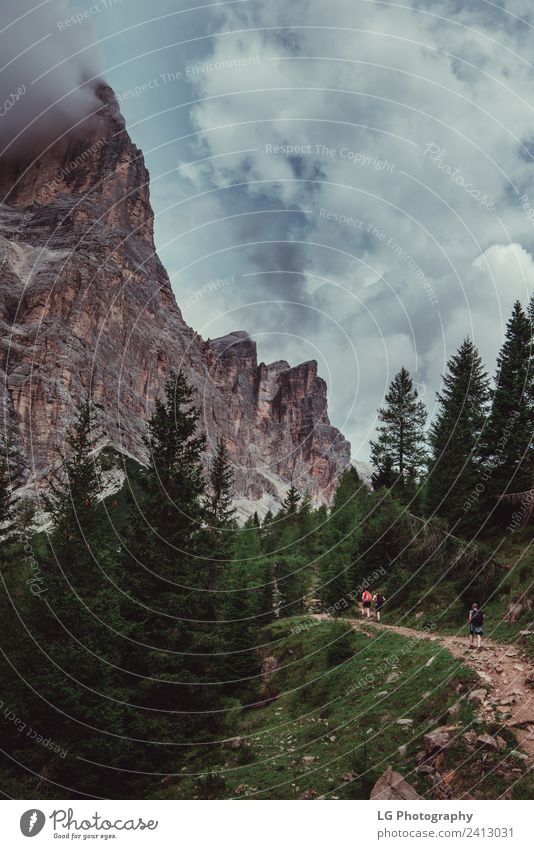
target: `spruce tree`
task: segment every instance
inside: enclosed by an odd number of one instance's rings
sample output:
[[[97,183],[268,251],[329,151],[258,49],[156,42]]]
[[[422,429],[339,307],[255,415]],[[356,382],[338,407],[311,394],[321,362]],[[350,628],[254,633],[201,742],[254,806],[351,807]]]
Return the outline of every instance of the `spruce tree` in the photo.
[[[62,459],[61,468],[51,482],[51,491],[44,498],[47,508],[52,515],[55,527],[61,538],[61,543],[76,543],[80,544],[92,526],[100,490],[99,473],[100,469],[96,448],[99,435],[95,427],[93,403],[86,397],[77,409],[73,423],[66,433],[66,456]]]
[[[223,617],[223,646],[225,653],[222,666],[227,687],[232,690],[238,690],[249,685],[243,680],[240,684],[238,679],[246,679],[257,673],[259,665],[259,657],[256,646],[260,643],[258,629],[266,622],[267,618],[255,619],[261,613],[262,595],[260,562],[261,556],[261,546],[259,532],[252,519],[236,532],[232,560],[225,572],[225,599]]]
[[[531,473],[528,454],[532,441],[534,419],[530,396],[532,379],[531,348],[531,325],[520,304],[516,302],[507,325],[505,340],[498,357],[491,411],[483,436],[484,457],[486,462],[487,491],[489,495],[498,497],[506,491],[523,492],[531,487]]]
[[[398,476],[395,472],[393,460],[390,454],[385,454],[381,460],[380,465],[375,470],[372,475],[372,480],[373,488],[377,490],[383,487],[390,489],[394,486]]]
[[[123,623],[121,617],[122,594],[115,584],[116,575],[110,576],[116,557],[116,539],[112,533],[107,537],[106,515],[100,502],[99,459],[95,452],[97,435],[94,426],[94,411],[89,399],[81,403],[66,436],[68,450],[54,479],[51,492],[45,498],[55,526],[46,539],[46,550],[40,554],[36,537],[32,546],[39,569],[32,576],[32,604],[28,616],[35,642],[22,652],[21,663],[34,688],[50,706],[44,715],[38,703],[34,707],[31,724],[45,728],[48,736],[56,737],[73,754],[63,762],[56,759],[50,771],[52,777],[74,787],[78,784],[78,755],[96,763],[101,761],[103,752],[115,762],[127,761],[133,748],[126,740],[128,726],[133,720],[127,704],[133,694],[126,691],[127,677],[121,672]],[[114,777],[89,764],[84,773],[84,784],[88,793],[116,793]],[[45,651],[35,651],[36,645]]]
[[[234,521],[236,510],[232,507],[233,495],[233,475],[224,438],[218,437],[215,455],[212,462],[210,471],[208,505],[208,520],[217,528],[230,527]]]
[[[426,420],[426,409],[423,401],[419,400],[418,395],[409,372],[403,366],[393,379],[385,396],[385,405],[378,410],[378,417],[380,424],[377,429],[378,435],[376,441],[371,441],[371,457],[375,470],[375,479],[381,482],[390,477],[392,472],[400,487],[406,488],[409,480],[418,474],[424,466],[426,457],[424,428]]]
[[[427,484],[427,511],[443,516],[452,524],[459,524],[460,529],[470,527],[476,520],[477,511],[476,490],[481,470],[481,449],[480,438],[487,414],[489,398],[489,381],[476,347],[470,339],[466,339],[455,354],[448,361],[442,392],[437,394],[438,411],[430,430],[430,443],[432,451]]]
[[[216,599],[214,592],[217,582],[217,576],[225,567],[225,562],[229,558],[234,540],[234,533],[236,524],[235,517],[236,512],[232,505],[233,493],[233,476],[224,439],[218,438],[216,452],[211,464],[207,502],[205,542],[208,565],[208,588],[209,618],[215,620],[216,616]]]
[[[11,484],[8,465],[8,460],[5,456],[5,450],[2,450],[2,454],[0,457],[0,527],[8,520],[10,510]]]
[[[199,412],[193,402],[194,391],[181,371],[171,373],[165,385],[164,397],[157,400],[149,422],[146,440],[149,467],[140,475],[143,494],[139,505],[140,514],[133,509],[124,548],[122,585],[127,587],[130,600],[127,614],[133,640],[128,661],[138,674],[146,676],[138,695],[144,705],[153,709],[181,711],[180,722],[174,731],[182,740],[208,736],[216,717],[210,712],[215,702],[215,689],[208,682],[218,675],[213,657],[214,639],[208,587],[208,568],[206,556],[206,484],[203,473],[202,458],[205,446],[205,436],[199,432]]]
[[[282,511],[285,516],[292,519],[296,518],[302,497],[293,484],[291,484],[282,503]]]

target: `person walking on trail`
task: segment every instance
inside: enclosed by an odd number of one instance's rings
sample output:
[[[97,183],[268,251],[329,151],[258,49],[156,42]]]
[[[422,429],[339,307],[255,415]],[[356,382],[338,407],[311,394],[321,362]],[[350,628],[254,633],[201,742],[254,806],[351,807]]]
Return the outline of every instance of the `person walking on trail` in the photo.
[[[381,620],[381,610],[386,600],[384,594],[379,590],[374,596],[375,609],[377,621],[380,622]]]
[[[364,590],[362,594],[362,613],[364,617],[370,618],[370,611],[372,599],[373,598],[371,592],[368,590]]]
[[[484,615],[477,603],[473,603],[469,615],[468,620],[470,635],[470,647],[474,648],[474,638],[477,637],[477,649],[481,650],[482,646],[481,646],[483,631]]]

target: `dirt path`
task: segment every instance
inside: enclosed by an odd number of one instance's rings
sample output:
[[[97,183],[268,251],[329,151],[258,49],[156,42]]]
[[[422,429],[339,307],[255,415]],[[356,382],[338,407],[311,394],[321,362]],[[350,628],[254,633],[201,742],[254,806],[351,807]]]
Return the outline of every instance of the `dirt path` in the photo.
[[[346,622],[357,627],[370,625],[377,630],[388,630],[407,637],[430,640],[446,647],[454,657],[460,659],[478,672],[479,680],[469,695],[479,704],[478,712],[488,720],[501,722],[502,726],[512,730],[524,752],[529,756],[530,763],[534,763],[534,685],[534,663],[513,644],[505,644],[484,638],[482,651],[469,649],[468,637],[441,635],[400,626],[382,624],[378,625],[370,619],[338,617],[337,621]],[[314,618],[331,619],[327,614],[315,614]]]

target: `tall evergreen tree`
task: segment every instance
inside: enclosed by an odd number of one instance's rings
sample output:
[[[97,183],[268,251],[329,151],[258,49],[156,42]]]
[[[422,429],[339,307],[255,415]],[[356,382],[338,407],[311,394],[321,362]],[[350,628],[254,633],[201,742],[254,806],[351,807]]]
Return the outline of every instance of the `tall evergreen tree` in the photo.
[[[0,456],[0,526],[8,520],[9,513],[11,490],[11,483],[9,474],[8,461],[5,455],[5,449],[2,449],[2,453]]]
[[[302,497],[301,495],[293,484],[291,484],[282,503],[282,511],[285,516],[291,520],[295,520],[298,512]]]
[[[427,510],[443,516],[451,523],[459,523],[460,528],[470,526],[477,511],[477,501],[473,500],[481,468],[481,450],[480,437],[487,416],[489,397],[489,379],[484,369],[477,349],[470,339],[466,339],[455,354],[449,359],[441,393],[437,393],[438,411],[430,430],[430,441],[432,453],[427,484]]]
[[[507,325],[505,340],[498,357],[491,411],[483,436],[484,455],[487,466],[487,490],[490,495],[498,496],[507,491],[523,492],[532,486],[529,459],[529,449],[532,443],[534,424],[534,418],[531,401],[532,368],[531,357],[532,332],[530,322],[520,303],[516,302]]]
[[[236,523],[235,518],[236,511],[232,504],[233,494],[233,476],[224,439],[218,438],[216,452],[211,464],[207,501],[205,542],[208,567],[208,598],[210,618],[215,620],[217,614],[215,588],[218,580],[217,576],[224,568],[231,553],[234,540]]]
[[[254,675],[258,671],[259,657],[257,650],[259,627],[268,621],[268,617],[257,620],[256,616],[261,613],[262,597],[261,577],[261,547],[259,530],[251,519],[236,533],[231,563],[225,573],[225,598],[223,618],[223,644],[225,655],[222,665],[228,689],[242,689],[244,682],[240,684],[238,679],[244,679]]]
[[[216,528],[228,527],[233,523],[236,512],[233,506],[233,475],[224,438],[218,437],[216,452],[211,465],[209,483],[208,510],[208,519]]]
[[[90,399],[86,398],[77,409],[74,421],[66,436],[67,453],[62,462],[61,469],[51,482],[51,493],[45,497],[46,506],[53,516],[54,524],[61,537],[69,543],[84,537],[92,526],[100,490],[99,475],[99,460],[95,450],[99,434],[95,428],[94,415],[94,408]]]
[[[426,411],[424,402],[419,399],[411,377],[408,371],[403,366],[393,379],[385,396],[385,405],[378,410],[379,427],[376,441],[371,442],[371,457],[375,470],[375,481],[384,480],[393,473],[401,488],[406,487],[409,480],[414,478],[423,468],[426,457],[424,428],[426,420]]]
[[[181,710],[179,736],[184,738],[207,737],[216,715],[209,713],[215,702],[215,688],[205,682],[214,680],[217,674],[213,654],[213,643],[206,552],[206,484],[203,474],[202,457],[205,446],[205,436],[199,432],[199,413],[193,402],[194,391],[181,371],[171,373],[165,385],[165,396],[157,401],[149,422],[146,442],[149,464],[141,479],[144,496],[140,504],[141,515],[132,512],[129,533],[125,541],[123,586],[127,586],[131,605],[127,613],[133,641],[129,662],[136,672],[146,677],[138,694],[144,705],[153,709]]]

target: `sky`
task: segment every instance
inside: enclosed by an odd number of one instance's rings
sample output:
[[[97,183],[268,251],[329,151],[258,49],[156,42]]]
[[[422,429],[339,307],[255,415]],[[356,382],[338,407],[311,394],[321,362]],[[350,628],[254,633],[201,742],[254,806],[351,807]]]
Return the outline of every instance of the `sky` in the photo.
[[[514,300],[527,303],[534,284],[534,9],[531,0],[398,0],[238,0],[210,3],[127,0],[47,2],[7,0],[3,16],[26,16],[9,30],[11,87],[29,71],[55,68],[43,77],[41,95],[75,111],[86,109],[87,90],[71,94],[78,83],[102,76],[115,90],[133,140],[143,150],[150,173],[157,250],[166,267],[185,320],[207,339],[245,328],[256,340],[261,361],[286,359],[292,364],[315,358],[328,385],[330,418],[351,441],[353,457],[366,460],[378,408],[392,378],[402,365],[409,369],[432,416],[446,361],[468,334],[475,340],[491,375]],[[34,109],[31,90],[24,109]]]

